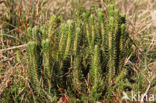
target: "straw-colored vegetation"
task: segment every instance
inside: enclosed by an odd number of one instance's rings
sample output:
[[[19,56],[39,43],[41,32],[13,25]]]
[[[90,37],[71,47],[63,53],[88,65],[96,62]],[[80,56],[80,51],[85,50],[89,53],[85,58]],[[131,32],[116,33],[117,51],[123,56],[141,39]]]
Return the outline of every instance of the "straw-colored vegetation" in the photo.
[[[156,49],[155,40],[156,42],[155,34],[156,36],[155,13],[156,5],[154,0],[73,0],[4,0],[0,2],[0,72],[0,102],[3,103],[43,103],[41,102],[50,103],[120,103],[132,103],[131,96],[132,91],[133,92],[142,96],[136,98],[135,102],[156,101],[156,97],[152,97],[151,95],[156,96]],[[130,100],[121,100],[125,92],[130,98]]]

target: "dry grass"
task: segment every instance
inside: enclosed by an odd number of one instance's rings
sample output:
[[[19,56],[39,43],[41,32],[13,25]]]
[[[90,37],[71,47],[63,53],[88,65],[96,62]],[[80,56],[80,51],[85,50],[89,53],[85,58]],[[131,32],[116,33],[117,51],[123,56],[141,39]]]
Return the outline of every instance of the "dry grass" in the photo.
[[[142,74],[143,80],[146,84],[142,92],[145,93],[155,93],[154,91],[156,87],[156,85],[152,86],[150,85],[151,81],[152,78],[156,78],[156,53],[155,55],[156,49],[156,29],[156,16],[156,10],[154,10],[154,7],[156,7],[156,1],[154,0],[116,0],[116,7],[122,12],[126,14],[127,22],[129,25],[129,32],[131,36],[131,38],[135,41],[136,49],[135,47],[136,51],[135,54],[138,60],[134,62],[129,58],[126,64],[130,64],[134,70],[137,76],[140,72]],[[23,82],[28,83],[27,76],[28,75],[24,75],[27,71],[27,66],[24,62],[18,63],[16,62],[18,57],[17,58],[17,54],[16,50],[11,49],[13,48],[17,49],[19,46],[17,45],[21,45],[25,44],[26,42],[22,42],[15,46],[12,47],[12,43],[13,42],[8,39],[5,40],[1,38],[3,34],[1,29],[3,24],[8,23],[6,22],[5,22],[0,19],[1,24],[0,25],[0,58],[0,96],[3,92],[8,86],[12,81],[12,77],[17,71],[21,71],[22,72],[17,75],[21,78],[25,78]],[[71,8],[72,6],[68,0],[48,0],[45,6],[41,12],[45,12],[45,13],[41,14],[39,14],[40,10],[40,6],[41,0],[38,0],[35,6],[34,7],[36,11],[36,15],[33,20],[34,24],[38,24],[42,23],[42,19],[45,23],[46,21],[50,15],[56,14],[67,15],[70,17],[71,13]],[[16,10],[17,15],[22,18],[21,16],[25,15],[27,19],[32,17],[34,16],[29,14],[29,7],[32,1],[33,0],[27,0],[29,1],[24,0],[23,2],[22,0],[22,10],[20,10],[20,6],[21,5],[17,4]],[[26,22],[20,25],[18,25],[12,30],[18,32],[14,37],[20,40],[24,34],[30,22],[26,20]],[[95,3],[100,5],[104,8],[106,7],[105,6],[104,2],[100,1],[93,1],[87,0],[83,2],[80,4],[87,8],[89,8],[91,4]],[[19,59],[26,58],[24,53],[25,53],[26,48],[22,49],[18,49],[20,50],[20,55]],[[2,10],[2,9],[6,9],[4,5],[0,3],[0,16],[5,14],[6,15]],[[122,94],[118,93],[115,95],[119,95],[113,101],[119,100]],[[46,12],[48,16],[45,17]],[[3,53],[5,49],[6,53]],[[20,14],[22,15],[18,15],[18,13]]]

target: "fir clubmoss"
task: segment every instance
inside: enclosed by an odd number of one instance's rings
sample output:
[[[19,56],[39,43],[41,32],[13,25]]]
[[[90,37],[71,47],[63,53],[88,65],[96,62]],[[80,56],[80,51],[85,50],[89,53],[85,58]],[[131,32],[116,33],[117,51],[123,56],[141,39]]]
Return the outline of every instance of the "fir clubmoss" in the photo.
[[[57,25],[56,20],[57,22],[57,17],[54,15],[52,15],[49,21],[48,36],[49,37],[50,37],[52,32],[54,29],[55,27],[56,29],[56,23]]]
[[[46,39],[47,40],[43,40],[42,43],[42,47],[43,59],[44,73],[45,85],[46,83],[49,89],[49,92],[50,90],[52,86],[51,86],[52,72],[51,73],[52,69],[51,70],[52,64],[51,53],[51,49],[50,40]]]
[[[90,17],[91,30],[91,34],[92,32],[91,37],[91,44],[93,47],[95,40],[95,31],[96,31],[95,27],[95,23],[94,16],[92,14]]]
[[[40,27],[40,30],[42,35],[42,39],[44,39],[44,41],[47,37],[48,39],[47,29],[45,25],[44,25]]]
[[[107,7],[107,11],[105,15],[103,9],[98,9],[97,14],[92,8],[91,12],[84,11],[75,14],[81,17],[76,17],[76,20],[67,20],[67,22],[61,23],[60,28],[56,29],[62,19],[57,16],[52,16],[50,20],[48,25],[44,25],[39,28],[36,25],[32,30],[28,28],[29,46],[28,44],[29,67],[29,72],[32,83],[32,86],[37,93],[39,94],[41,90],[40,86],[43,87],[42,90],[47,96],[57,93],[58,95],[62,94],[67,93],[67,95],[73,97],[75,102],[77,98],[83,101],[92,103],[102,98],[107,93],[110,98],[117,85],[118,87],[117,83],[123,79],[127,73],[127,69],[123,69],[124,65],[123,64],[128,54],[124,52],[126,48],[131,46],[127,40],[129,40],[127,35],[128,35],[125,24],[125,15],[121,15],[118,10],[117,11],[111,3]],[[49,36],[53,31],[55,31],[54,36]],[[40,85],[40,81],[42,82],[42,86]],[[112,88],[107,87],[112,85]]]
[[[30,79],[34,90],[38,93],[36,94],[40,94],[41,92],[40,84],[39,79],[38,72],[39,68],[41,68],[38,62],[39,60],[38,55],[40,54],[37,54],[37,46],[38,46],[36,42],[29,42],[28,46],[28,50],[29,64],[29,75],[31,79]]]
[[[99,53],[99,49],[98,45],[95,45],[94,51],[94,55],[92,59],[92,63],[91,68],[89,74],[90,72],[90,80],[92,87],[91,88],[90,95],[90,99],[94,101],[94,103],[96,99],[97,101],[99,97],[98,90],[98,89],[100,85],[99,86],[99,81],[101,77],[100,78],[101,73],[100,58]]]
[[[100,27],[101,36],[102,40],[102,44],[104,50],[105,48],[105,37],[106,39],[105,34],[104,21],[104,14],[102,9],[98,9],[98,13],[97,16],[98,14],[98,19]]]
[[[109,69],[108,74],[108,78],[109,84],[110,86],[114,73],[115,75],[114,61],[114,54],[113,56],[114,52],[114,47],[113,49],[114,45],[113,46],[114,42],[114,37],[113,39],[114,35],[114,18],[112,17],[110,17],[109,22],[109,27],[108,40],[109,54],[109,58],[108,67]]]
[[[113,18],[114,14],[114,6],[115,5],[111,4],[107,6],[107,10],[108,18],[112,16]]]
[[[120,51],[123,51],[124,39],[125,37],[123,36],[127,36],[125,34],[125,24],[122,24],[121,26],[121,30],[120,43]]]
[[[74,50],[74,55],[76,56],[78,52],[79,41],[80,33],[80,28],[78,26],[76,29],[76,33],[74,41],[73,52]]]
[[[60,59],[61,57],[59,56],[62,56],[64,52],[64,48],[67,37],[67,32],[66,34],[67,26],[64,24],[61,25],[60,36],[58,50],[58,55]]]
[[[67,58],[65,57],[69,56],[69,52],[71,47],[71,38],[73,27],[73,23],[70,19],[68,22],[67,20],[67,30],[68,36],[65,50],[64,58]]]
[[[32,40],[37,43],[38,47],[41,43],[41,34],[39,32],[39,27],[35,26],[32,30]]]
[[[81,84],[80,79],[82,78],[81,75],[82,75],[81,71],[80,67],[81,69],[80,64],[80,58],[81,57],[77,56],[74,58],[74,62],[73,73],[73,77],[72,81],[73,79],[73,84],[76,89],[81,90]]]
[[[85,27],[86,36],[88,43],[88,45],[91,46],[91,39],[90,35],[89,22],[88,24],[89,21],[88,20],[89,14],[85,13],[83,15],[84,22],[85,24],[84,23]]]

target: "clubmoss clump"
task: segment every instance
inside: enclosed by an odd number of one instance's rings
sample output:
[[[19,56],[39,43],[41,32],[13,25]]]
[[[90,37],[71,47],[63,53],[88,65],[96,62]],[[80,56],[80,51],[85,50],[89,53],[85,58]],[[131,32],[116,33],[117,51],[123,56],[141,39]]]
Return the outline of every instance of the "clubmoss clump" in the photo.
[[[44,95],[54,94],[58,95],[63,94],[67,94],[72,97],[73,102],[77,100],[84,102],[95,102],[105,97],[110,98],[112,94],[114,89],[118,86],[117,83],[126,76],[127,70],[123,69],[124,65],[123,62],[129,54],[124,52],[127,47],[131,48],[131,44],[126,40],[129,40],[127,31],[126,26],[125,16],[121,15],[117,9],[115,9],[114,5],[111,4],[107,6],[107,10],[106,15],[102,9],[98,9],[97,11],[92,11],[95,9],[91,9],[88,13],[88,11],[80,12],[76,15],[80,16],[73,20],[71,19],[66,22],[62,23],[59,22],[60,27],[57,30],[56,27],[59,19],[55,16],[52,17],[48,25],[44,25],[39,28],[35,26],[32,30],[28,30],[29,39],[29,43],[35,45],[33,50],[29,45],[30,50],[28,51],[29,57],[29,64],[33,65],[29,71],[33,79],[34,87],[42,87],[42,91],[45,91]],[[55,35],[49,36],[55,28],[56,30]],[[35,74],[31,74],[32,70]],[[42,86],[40,83],[41,80]],[[35,59],[35,61],[31,61]],[[34,50],[31,52],[29,51]]]

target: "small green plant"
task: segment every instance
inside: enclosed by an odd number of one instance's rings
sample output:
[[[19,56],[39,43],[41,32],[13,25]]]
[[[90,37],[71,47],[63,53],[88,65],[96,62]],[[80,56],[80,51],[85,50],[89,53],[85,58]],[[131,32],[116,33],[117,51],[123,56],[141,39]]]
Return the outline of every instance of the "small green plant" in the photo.
[[[50,40],[46,39],[47,40],[43,40],[42,43],[42,48],[43,58],[43,62],[44,68],[43,66],[44,69],[44,73],[43,71],[44,74],[43,73],[44,77],[45,81],[45,86],[46,84],[49,89],[49,93],[52,87],[52,74],[54,73],[51,72],[52,70],[51,66],[52,68],[51,50],[51,45]]]
[[[73,24],[72,21],[68,20],[70,21],[67,21],[67,36],[68,34],[66,45],[64,57],[65,59],[69,54],[71,46],[71,37],[73,28]]]
[[[100,93],[98,93],[98,89],[100,88],[100,82],[102,81],[101,74],[102,74],[101,69],[100,58],[99,53],[99,49],[98,45],[95,45],[94,51],[94,55],[92,59],[92,62],[90,72],[89,71],[90,75],[91,89],[90,94],[89,92],[90,98],[91,100],[92,98],[94,102],[99,99],[100,95],[102,94]]]
[[[40,71],[38,69],[40,68],[40,64],[38,64],[39,62],[40,57],[39,59],[38,56],[37,51],[38,53],[37,48],[38,44],[37,46],[36,42],[29,42],[28,47],[29,50],[28,51],[29,55],[28,53],[29,59],[29,73],[31,80],[32,85],[34,89],[37,93],[38,94],[42,93],[41,92],[41,88],[40,85],[41,87],[39,80],[39,75],[38,71]]]

